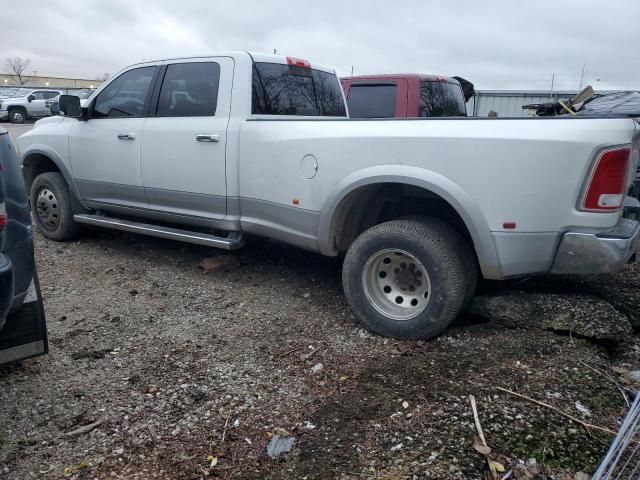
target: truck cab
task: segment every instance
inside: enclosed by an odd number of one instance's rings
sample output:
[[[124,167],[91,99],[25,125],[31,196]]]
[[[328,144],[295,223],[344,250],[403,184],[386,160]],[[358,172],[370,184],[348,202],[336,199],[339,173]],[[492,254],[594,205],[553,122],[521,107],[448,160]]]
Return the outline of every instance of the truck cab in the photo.
[[[394,74],[388,75],[353,76],[340,78],[344,90],[351,118],[389,118],[393,117],[404,118],[410,117],[417,118],[449,117],[466,116],[465,96],[461,84],[457,79],[443,76],[412,74]]]
[[[24,88],[18,90],[11,96],[0,99],[0,120],[8,120],[12,123],[22,123],[31,118],[41,118],[51,115],[51,107],[53,102],[62,93],[57,90],[35,89]]]

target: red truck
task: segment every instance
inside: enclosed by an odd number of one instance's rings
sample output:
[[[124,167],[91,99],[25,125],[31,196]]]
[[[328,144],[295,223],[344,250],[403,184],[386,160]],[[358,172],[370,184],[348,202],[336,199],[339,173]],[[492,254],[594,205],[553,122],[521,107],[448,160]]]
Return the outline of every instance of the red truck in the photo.
[[[341,83],[347,99],[350,118],[426,117],[441,117],[466,116],[466,108],[465,103],[473,94],[473,84],[459,77],[448,77],[431,75],[411,74],[390,74],[388,75],[354,76],[341,78]]]

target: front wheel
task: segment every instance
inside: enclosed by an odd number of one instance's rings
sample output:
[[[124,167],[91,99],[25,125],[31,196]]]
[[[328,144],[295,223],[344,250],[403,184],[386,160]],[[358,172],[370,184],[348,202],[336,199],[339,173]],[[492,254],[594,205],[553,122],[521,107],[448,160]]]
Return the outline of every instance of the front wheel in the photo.
[[[67,241],[75,237],[79,231],[80,225],[73,220],[73,198],[68,186],[62,174],[58,172],[47,172],[37,176],[32,183],[30,191],[30,199],[33,217],[39,229],[46,238],[57,241]]]
[[[349,248],[343,266],[343,285],[347,299],[356,316],[371,330],[382,335],[402,339],[426,339],[440,334],[459,314],[476,282],[477,268],[469,243],[450,225],[438,219],[425,217],[420,219],[395,220],[377,225],[363,232]]]
[[[19,108],[15,108],[17,109],[12,109],[8,112],[9,120],[11,123],[20,124],[24,123],[26,120],[27,115],[25,111]]]

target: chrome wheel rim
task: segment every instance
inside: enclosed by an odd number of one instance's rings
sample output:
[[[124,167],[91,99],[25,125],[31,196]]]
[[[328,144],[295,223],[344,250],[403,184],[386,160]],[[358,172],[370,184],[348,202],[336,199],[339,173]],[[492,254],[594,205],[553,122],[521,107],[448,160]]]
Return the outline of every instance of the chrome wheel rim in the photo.
[[[13,111],[11,117],[12,115],[12,121],[18,123],[22,122],[24,121],[24,117],[22,113],[18,111]]]
[[[386,249],[375,253],[367,261],[364,267],[362,279],[365,295],[374,308],[383,315],[395,320],[408,320],[417,316],[425,310],[431,298],[431,286],[430,277],[425,267],[417,258],[404,250],[396,249]]]
[[[55,230],[59,226],[60,220],[60,213],[57,199],[53,191],[46,187],[42,187],[38,193],[37,198],[37,214],[42,224],[49,230]]]

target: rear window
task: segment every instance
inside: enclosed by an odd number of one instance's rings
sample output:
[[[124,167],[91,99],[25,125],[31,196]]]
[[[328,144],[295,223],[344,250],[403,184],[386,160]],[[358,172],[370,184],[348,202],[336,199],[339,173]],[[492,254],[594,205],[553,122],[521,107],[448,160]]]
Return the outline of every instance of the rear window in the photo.
[[[437,117],[466,116],[466,110],[463,92],[461,88],[458,84],[434,81],[421,81],[420,86],[419,117]]]
[[[340,84],[335,75],[321,71],[297,66],[259,62],[254,64],[253,69],[252,94],[252,114],[281,115],[320,116],[332,116],[345,117],[346,113]]]
[[[363,84],[357,85],[352,84],[350,88],[347,101],[349,109],[349,114],[351,118],[379,118],[394,117],[396,109],[397,86],[392,84]]]

